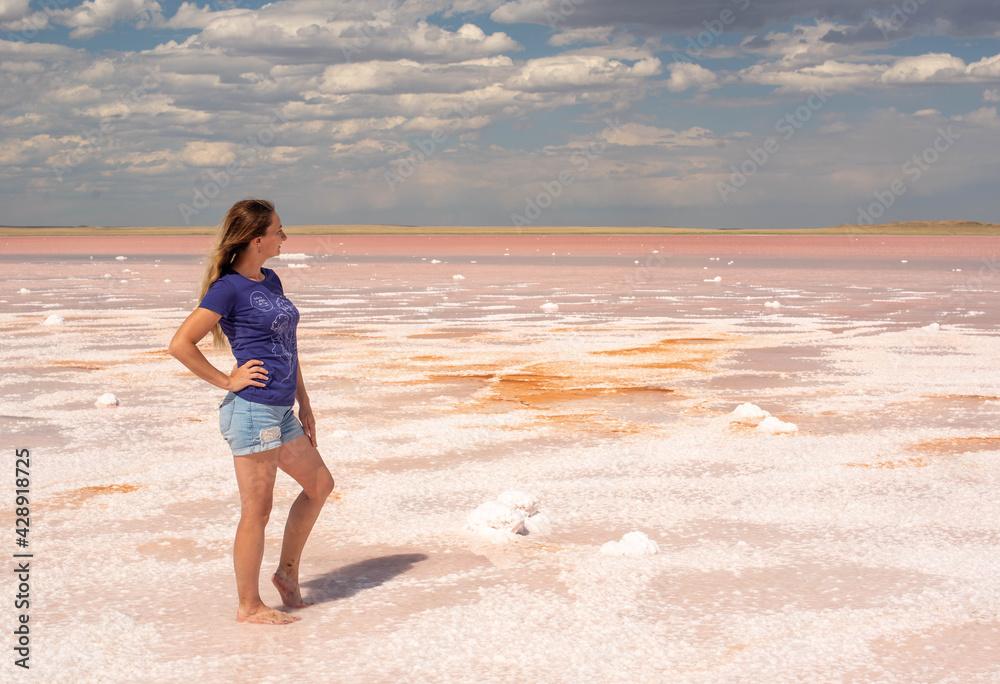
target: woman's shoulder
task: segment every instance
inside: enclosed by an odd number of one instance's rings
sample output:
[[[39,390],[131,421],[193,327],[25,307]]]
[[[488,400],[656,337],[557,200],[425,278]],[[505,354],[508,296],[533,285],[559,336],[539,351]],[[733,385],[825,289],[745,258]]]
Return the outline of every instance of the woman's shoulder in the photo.
[[[264,281],[270,281],[274,283],[283,291],[283,287],[280,279],[277,274],[273,269],[267,268],[262,266],[261,269],[265,276]]]
[[[232,287],[235,275],[239,275],[231,270],[225,270],[209,287],[210,290],[214,288],[225,288]]]

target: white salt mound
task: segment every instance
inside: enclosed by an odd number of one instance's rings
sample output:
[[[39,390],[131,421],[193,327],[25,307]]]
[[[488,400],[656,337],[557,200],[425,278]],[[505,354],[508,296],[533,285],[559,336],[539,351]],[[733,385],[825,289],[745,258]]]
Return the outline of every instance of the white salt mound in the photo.
[[[739,405],[736,409],[729,414],[733,422],[747,422],[764,420],[772,416],[770,413],[751,403],[744,403]]]
[[[115,407],[120,405],[120,400],[112,393],[105,393],[100,396],[95,403],[96,406],[101,407]]]
[[[313,256],[302,253],[289,253],[287,254],[283,253],[278,255],[278,258],[282,260],[303,260],[311,258]]]
[[[705,279],[704,282],[721,282],[722,279],[721,276],[716,276],[715,278],[709,279]]]
[[[798,431],[797,425],[789,422],[785,422],[773,416],[769,416],[758,424],[757,429],[772,434],[778,434],[793,433]]]
[[[127,257],[125,256],[116,256],[116,260],[122,261],[127,259]]]
[[[467,529],[475,533],[500,540],[509,539],[511,534],[529,535],[542,535],[551,533],[552,525],[548,517],[538,511],[539,501],[533,494],[516,490],[508,490],[499,495],[497,500],[484,503],[467,517]]]
[[[52,314],[47,317],[43,323],[43,325],[62,325],[64,322],[64,316],[57,314]]]
[[[545,515],[541,513],[536,513],[525,518],[524,523],[525,529],[527,534],[536,536],[541,535],[547,535],[552,533],[552,525],[550,519]]]
[[[490,501],[482,504],[468,516],[467,521],[469,530],[482,534],[498,531],[519,534],[523,532],[525,516],[523,512],[496,501]]]
[[[533,495],[526,492],[514,490],[510,490],[504,492],[498,496],[497,501],[516,510],[520,510],[526,517],[531,516],[538,512],[539,500]]]
[[[547,311],[555,311],[559,309],[558,304],[549,302],[541,305],[540,308]]]
[[[780,302],[776,300],[774,301],[766,302],[765,301],[764,306],[768,308],[780,308],[781,306]]]
[[[434,264],[438,264],[442,262],[441,261],[436,259],[432,259],[430,263]]]
[[[922,330],[930,332],[941,331],[941,325],[935,322],[921,328]]]
[[[22,287],[19,291],[20,294],[26,294],[30,293],[30,290]]]
[[[292,264],[288,264],[288,268],[307,268],[311,267],[307,264],[303,263],[290,263]]]
[[[453,275],[453,279],[456,280],[463,280],[465,279],[464,276],[463,276],[459,274],[455,274],[457,275]]]
[[[616,556],[639,557],[658,554],[659,546],[644,533],[639,531],[634,531],[624,535],[620,541],[609,541],[602,545],[600,551],[604,555]]]

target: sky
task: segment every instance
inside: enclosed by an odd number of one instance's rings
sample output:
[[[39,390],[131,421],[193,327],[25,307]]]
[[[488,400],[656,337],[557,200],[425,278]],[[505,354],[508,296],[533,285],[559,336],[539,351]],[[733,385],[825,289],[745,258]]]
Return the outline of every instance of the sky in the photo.
[[[844,224],[956,219],[998,222],[997,179],[1000,175],[1000,4],[993,0],[703,0],[351,0],[333,3],[313,0],[178,2],[166,0],[0,0],[0,225],[216,226],[232,202],[255,195],[273,200],[285,225],[354,224],[509,226],[674,226],[698,228],[809,228]]]

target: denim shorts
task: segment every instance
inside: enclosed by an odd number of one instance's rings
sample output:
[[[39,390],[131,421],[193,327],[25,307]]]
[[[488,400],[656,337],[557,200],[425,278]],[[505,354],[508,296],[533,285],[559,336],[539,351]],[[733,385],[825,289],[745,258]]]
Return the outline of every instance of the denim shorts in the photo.
[[[234,456],[248,455],[276,448],[303,435],[304,431],[291,406],[274,406],[246,401],[229,391],[220,405],[219,424],[221,433],[228,443]]]

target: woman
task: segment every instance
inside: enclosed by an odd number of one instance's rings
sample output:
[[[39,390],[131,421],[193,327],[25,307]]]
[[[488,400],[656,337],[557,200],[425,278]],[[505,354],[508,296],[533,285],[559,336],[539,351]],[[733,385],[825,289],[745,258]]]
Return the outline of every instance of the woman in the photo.
[[[211,253],[200,293],[201,303],[180,326],[170,344],[168,352],[200,378],[229,392],[220,406],[220,428],[233,453],[242,509],[234,544],[234,563],[239,599],[237,621],[266,624],[284,624],[301,619],[273,609],[263,603],[259,593],[259,577],[264,545],[264,530],[270,514],[276,471],[279,467],[303,487],[290,510],[285,527],[279,567],[271,578],[286,607],[299,608],[309,605],[302,600],[298,580],[300,556],[311,529],[335,484],[317,449],[315,422],[298,363],[295,329],[299,319],[298,311],[285,296],[275,271],[261,267],[266,260],[279,254],[285,236],[279,216],[270,202],[250,198],[235,204],[226,215]],[[211,330],[217,348],[229,340],[237,363],[228,375],[215,368],[195,345]],[[294,401],[298,401],[298,420],[292,410]]]

